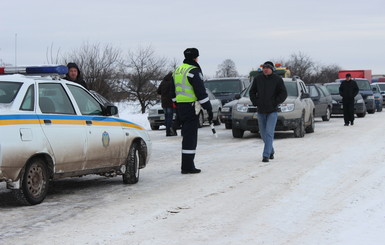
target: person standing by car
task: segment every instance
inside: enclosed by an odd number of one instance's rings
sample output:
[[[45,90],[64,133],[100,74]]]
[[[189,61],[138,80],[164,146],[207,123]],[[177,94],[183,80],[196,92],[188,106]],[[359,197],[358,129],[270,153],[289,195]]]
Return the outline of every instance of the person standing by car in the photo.
[[[287,91],[282,78],[272,72],[275,70],[274,64],[270,61],[268,61],[263,64],[263,73],[255,77],[254,79],[249,93],[252,104],[257,107],[257,114],[259,131],[264,142],[263,158],[262,162],[269,162],[269,159],[274,159],[274,154],[275,152],[273,146],[274,133],[278,115],[278,105],[284,102],[287,97]]]
[[[177,135],[175,131],[172,127],[173,121],[174,108],[173,107],[174,102],[172,100],[170,90],[171,92],[171,86],[173,82],[172,79],[172,72],[170,72],[164,77],[157,90],[157,94],[161,95],[161,105],[164,111],[165,116],[166,136],[175,136]]]
[[[81,85],[85,88],[88,89],[86,84],[82,76],[79,68],[76,63],[71,62],[67,64],[68,72],[65,77],[64,79],[77,83]]]
[[[341,95],[343,104],[344,126],[349,126],[349,121],[351,125],[354,125],[354,97],[359,93],[359,89],[357,83],[353,80],[351,79],[351,75],[352,74],[348,73],[346,75],[346,79],[342,81],[340,86],[339,89],[339,94]]]
[[[194,174],[199,173],[202,171],[196,168],[194,161],[196,151],[198,132],[199,117],[198,117],[201,107],[207,110],[209,117],[209,121],[211,122],[213,118],[212,107],[204,86],[202,71],[198,63],[199,50],[195,48],[187,48],[184,52],[185,59],[184,59],[183,64],[176,68],[173,74],[173,80],[174,82],[172,88],[173,101],[176,101],[177,105],[177,111],[180,123],[182,127],[181,133],[183,138],[182,141],[182,153],[181,174]]]

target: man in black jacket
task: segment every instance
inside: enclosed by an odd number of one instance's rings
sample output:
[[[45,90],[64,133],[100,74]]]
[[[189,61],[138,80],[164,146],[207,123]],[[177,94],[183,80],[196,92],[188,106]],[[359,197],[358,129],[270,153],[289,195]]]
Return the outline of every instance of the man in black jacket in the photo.
[[[258,115],[257,113],[258,121],[259,131],[264,142],[263,158],[262,162],[269,162],[269,159],[274,159],[274,154],[275,152],[273,146],[274,133],[277,120],[278,105],[284,102],[287,96],[287,91],[282,78],[274,73],[275,68],[273,62],[268,61],[263,64],[263,73],[255,77],[249,92],[251,102],[257,107]]]
[[[79,68],[76,63],[73,63],[71,62],[67,64],[68,72],[65,77],[64,79],[77,83],[81,85],[85,88],[88,89],[86,84],[85,81],[84,81]]]
[[[339,93],[342,97],[343,106],[344,122],[344,126],[348,126],[350,121],[351,126],[352,125],[354,124],[354,97],[358,94],[359,90],[359,89],[356,82],[355,81],[351,79],[351,75],[352,74],[348,73],[346,75],[346,79],[342,81],[340,86],[339,89]]]
[[[172,72],[170,72],[164,77],[157,90],[157,94],[161,95],[161,105],[163,109],[165,116],[166,136],[177,136],[176,131],[172,128],[173,120],[174,109],[173,107],[174,103],[170,95],[172,83],[173,83],[172,76]]]
[[[202,108],[207,110],[210,122],[213,118],[212,107],[204,86],[202,71],[198,63],[199,50],[195,48],[189,48],[184,51],[185,60],[184,58],[183,64],[177,67],[173,74],[174,83],[172,85],[173,99],[177,104],[177,112],[182,128],[181,133],[183,138],[182,143],[182,155],[181,174],[194,174],[199,173],[202,171],[196,168],[194,161],[196,151],[198,132],[199,114]]]

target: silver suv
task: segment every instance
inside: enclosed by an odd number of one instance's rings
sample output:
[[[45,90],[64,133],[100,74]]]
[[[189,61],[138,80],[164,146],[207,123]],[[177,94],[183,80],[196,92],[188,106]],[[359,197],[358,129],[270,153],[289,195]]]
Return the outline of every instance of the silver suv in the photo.
[[[314,104],[303,81],[296,77],[292,78],[283,78],[286,89],[287,89],[288,95],[287,99],[283,103],[279,105],[280,112],[278,114],[278,118],[276,127],[276,131],[281,131],[294,130],[294,137],[304,137],[305,133],[310,133],[314,132],[315,125],[314,122]],[[249,98],[249,87],[247,92],[242,94],[243,95],[232,108],[232,129],[233,137],[238,138],[242,138],[244,134],[244,131],[250,131],[258,134],[257,107],[253,106]]]

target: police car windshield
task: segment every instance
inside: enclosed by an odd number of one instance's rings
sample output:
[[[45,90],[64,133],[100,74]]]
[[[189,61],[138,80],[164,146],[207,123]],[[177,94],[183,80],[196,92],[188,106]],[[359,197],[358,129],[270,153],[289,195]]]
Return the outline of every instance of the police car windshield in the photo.
[[[207,81],[204,83],[206,88],[207,88],[215,95],[221,93],[240,93],[242,88],[239,80],[209,80],[211,81]]]
[[[23,83],[7,82],[0,82],[0,103],[11,103],[14,99],[20,88],[22,84]]]

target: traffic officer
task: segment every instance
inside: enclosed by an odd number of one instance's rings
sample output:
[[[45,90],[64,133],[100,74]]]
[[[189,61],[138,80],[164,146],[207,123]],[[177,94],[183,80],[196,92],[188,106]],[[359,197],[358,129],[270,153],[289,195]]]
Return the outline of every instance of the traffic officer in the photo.
[[[195,48],[187,48],[184,52],[185,58],[182,65],[176,68],[173,74],[172,95],[173,101],[176,101],[179,120],[182,126],[181,133],[183,138],[182,143],[182,153],[181,174],[191,174],[200,173],[202,170],[195,168],[194,160],[196,151],[199,120],[199,114],[201,107],[207,111],[209,116],[209,121],[211,122],[213,118],[212,107],[204,86],[202,71],[198,63],[199,50]]]

